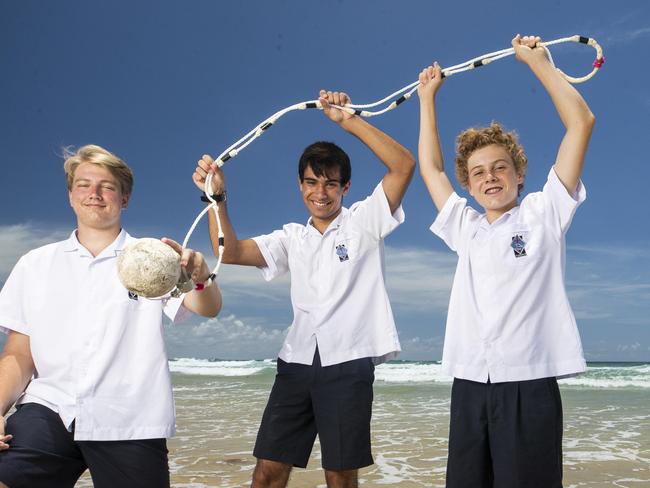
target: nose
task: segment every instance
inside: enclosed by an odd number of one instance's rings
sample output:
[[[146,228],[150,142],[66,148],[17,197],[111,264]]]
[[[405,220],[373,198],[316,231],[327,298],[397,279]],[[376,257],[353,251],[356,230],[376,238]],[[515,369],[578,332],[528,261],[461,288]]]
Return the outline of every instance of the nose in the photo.
[[[101,199],[102,197],[101,185],[99,184],[92,184],[89,189],[89,197],[92,198]]]
[[[495,180],[496,178],[491,170],[487,170],[486,173],[486,181],[490,182]]]

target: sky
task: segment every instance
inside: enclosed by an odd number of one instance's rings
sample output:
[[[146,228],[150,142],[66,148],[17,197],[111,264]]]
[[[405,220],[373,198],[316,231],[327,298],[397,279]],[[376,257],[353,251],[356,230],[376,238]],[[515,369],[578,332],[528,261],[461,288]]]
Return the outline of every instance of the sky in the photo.
[[[21,254],[38,246],[68,237],[76,224],[67,200],[61,148],[98,143],[125,159],[136,173],[135,190],[123,220],[125,228],[136,237],[170,237],[181,241],[203,205],[190,178],[198,158],[206,152],[215,156],[271,114],[297,102],[314,99],[321,88],[346,91],[355,103],[373,102],[416,80],[420,70],[435,60],[444,68],[486,53],[509,47],[514,34],[537,34],[547,41],[577,34],[594,38],[603,46],[606,64],[592,80],[577,86],[597,119],[582,178],[589,196],[577,212],[567,238],[566,285],[588,360],[650,361],[650,228],[648,221],[650,89],[646,47],[650,37],[650,5],[644,0],[551,2],[417,1],[197,0],[190,1],[0,0],[0,286]],[[344,203],[346,207],[370,193],[385,171],[365,146],[314,110],[291,112],[225,166],[230,214],[240,238],[267,233],[289,222],[305,223],[308,217],[297,188],[297,161],[304,147],[317,140],[332,140],[347,150],[353,164],[352,188]],[[480,69],[448,77],[437,98],[440,132],[447,168],[453,168],[454,138],[461,130],[497,120],[518,133],[530,160],[524,193],[541,189],[565,131],[547,94],[525,65],[510,57]],[[386,239],[387,284],[403,349],[402,359],[437,360],[441,357],[447,306],[457,257],[428,229],[437,213],[417,173],[403,202],[407,221]],[[220,317],[166,327],[169,357],[242,359],[275,357],[292,319],[288,276],[267,284],[257,269],[223,265],[219,280],[225,302]],[[417,97],[370,121],[417,154],[418,103]],[[567,43],[551,48],[557,66],[574,77],[589,73],[596,52],[588,46]],[[191,239],[189,246],[210,254],[205,221]]]

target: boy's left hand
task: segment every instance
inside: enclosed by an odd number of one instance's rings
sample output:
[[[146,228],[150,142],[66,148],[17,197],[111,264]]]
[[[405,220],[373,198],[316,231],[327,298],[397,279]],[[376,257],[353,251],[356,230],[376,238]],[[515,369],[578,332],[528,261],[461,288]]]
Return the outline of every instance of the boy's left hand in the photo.
[[[166,238],[161,238],[163,242],[171,247],[181,256],[181,265],[186,271],[188,276],[196,283],[202,283],[207,280],[210,274],[210,270],[202,253],[188,248],[183,249],[181,245],[172,239]]]
[[[544,60],[548,61],[548,57],[546,51],[542,46],[537,44],[543,42],[539,36],[527,36],[521,37],[518,33],[512,40],[511,42],[518,60],[530,66],[533,63]]]

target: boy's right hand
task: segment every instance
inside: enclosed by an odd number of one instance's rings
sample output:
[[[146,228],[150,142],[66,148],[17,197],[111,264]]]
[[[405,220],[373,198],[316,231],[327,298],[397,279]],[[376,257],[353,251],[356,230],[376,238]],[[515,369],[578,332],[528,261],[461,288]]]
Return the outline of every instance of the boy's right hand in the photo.
[[[435,96],[440,87],[444,81],[442,74],[442,70],[436,61],[433,66],[430,66],[421,71],[419,78],[420,83],[417,90],[420,100],[432,100]]]
[[[8,449],[10,447],[8,443],[12,438],[13,436],[9,434],[5,435],[5,431],[6,421],[4,416],[0,416],[0,451]]]
[[[213,175],[211,182],[212,194],[222,194],[225,190],[225,177],[222,170],[218,167],[211,156],[206,154],[197,162],[197,166],[192,176],[192,178],[195,184],[201,191],[205,191],[205,181],[208,173],[212,173]]]

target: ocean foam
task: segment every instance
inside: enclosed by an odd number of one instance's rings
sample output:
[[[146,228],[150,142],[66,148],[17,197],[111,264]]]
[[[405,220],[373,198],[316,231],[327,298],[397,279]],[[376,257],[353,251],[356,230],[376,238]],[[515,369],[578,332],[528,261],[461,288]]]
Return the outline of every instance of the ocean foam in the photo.
[[[617,389],[621,388],[650,389],[650,364],[602,363],[590,363],[586,373],[576,376],[559,380],[562,386],[579,387],[593,389]],[[212,360],[188,358],[180,358],[169,361],[170,370],[175,373],[206,376],[224,377],[247,376],[261,374],[274,374],[276,367],[275,360],[270,359],[258,360]],[[448,384],[453,380],[442,372],[442,367],[439,362],[417,361],[393,361],[376,366],[375,377],[378,382],[387,384],[432,383]]]

